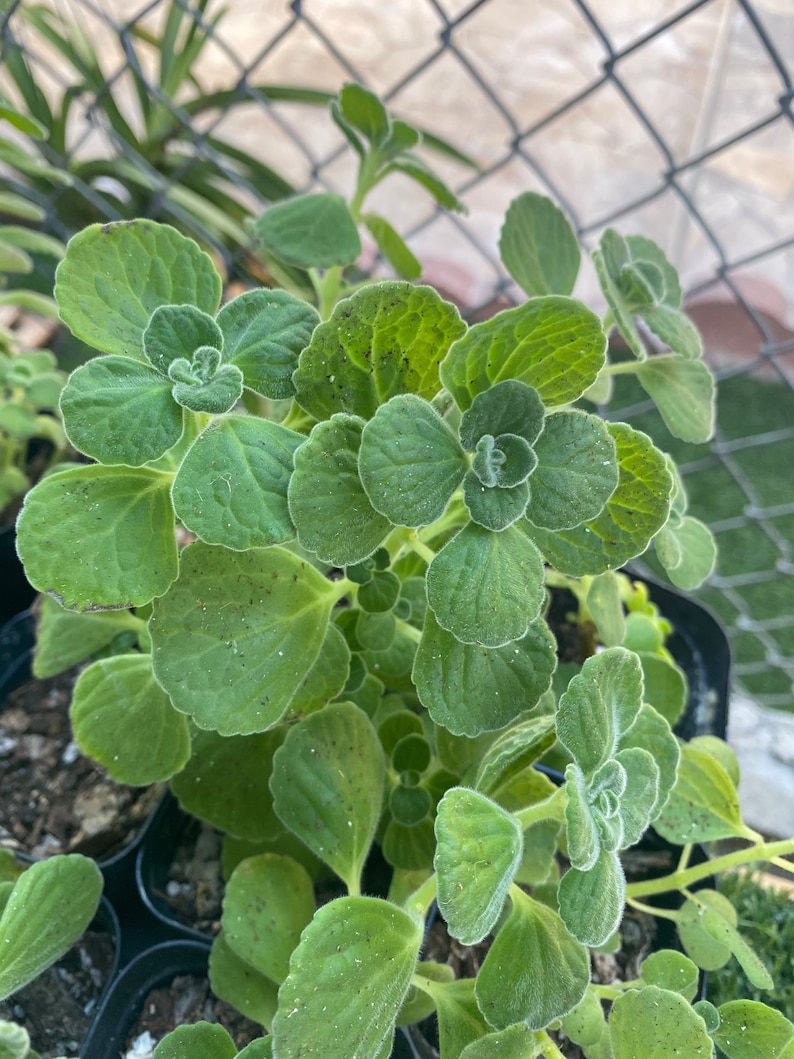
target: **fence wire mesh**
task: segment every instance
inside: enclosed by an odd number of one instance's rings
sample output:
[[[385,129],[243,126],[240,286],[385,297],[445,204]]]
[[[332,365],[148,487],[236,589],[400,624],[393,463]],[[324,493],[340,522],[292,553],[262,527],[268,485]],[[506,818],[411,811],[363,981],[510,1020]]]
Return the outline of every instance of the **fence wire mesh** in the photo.
[[[380,192],[384,211],[425,265],[425,278],[455,298],[473,318],[519,298],[496,253],[499,225],[509,200],[524,189],[547,192],[565,208],[585,247],[593,246],[606,225],[656,238],[682,273],[689,309],[703,333],[707,357],[720,379],[717,440],[710,446],[683,445],[669,435],[641,391],[621,390],[609,411],[647,429],[682,467],[693,513],[707,521],[717,536],[722,558],[700,596],[723,617],[733,642],[736,686],[764,705],[794,710],[794,121],[794,9],[788,0],[702,0],[674,6],[657,0],[395,0],[387,5],[368,0],[231,0],[226,11],[206,0],[51,0],[50,5],[0,1],[1,92],[38,116],[45,132],[33,143],[39,167],[0,154],[0,190],[24,194],[44,211],[43,227],[63,239],[90,221],[145,215],[174,222],[222,256],[230,279],[248,281],[258,270],[244,223],[274,199],[315,185],[349,192],[354,159],[324,107],[326,95],[351,78],[376,90],[395,113],[451,142],[476,160],[476,169],[436,154],[433,162],[469,208],[466,216],[447,213],[395,181]],[[575,292],[598,309],[597,285],[585,276]],[[37,261],[37,282],[46,290],[52,269]]]

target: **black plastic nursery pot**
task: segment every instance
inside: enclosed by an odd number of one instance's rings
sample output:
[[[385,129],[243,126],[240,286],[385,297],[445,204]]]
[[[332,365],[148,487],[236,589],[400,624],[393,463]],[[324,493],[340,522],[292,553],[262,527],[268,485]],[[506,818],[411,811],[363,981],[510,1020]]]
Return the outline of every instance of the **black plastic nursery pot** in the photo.
[[[29,583],[25,575],[24,569],[16,550],[16,534],[14,524],[0,527],[0,584],[2,588],[0,595],[0,624],[4,624],[17,614],[30,606],[35,596],[35,590]]]

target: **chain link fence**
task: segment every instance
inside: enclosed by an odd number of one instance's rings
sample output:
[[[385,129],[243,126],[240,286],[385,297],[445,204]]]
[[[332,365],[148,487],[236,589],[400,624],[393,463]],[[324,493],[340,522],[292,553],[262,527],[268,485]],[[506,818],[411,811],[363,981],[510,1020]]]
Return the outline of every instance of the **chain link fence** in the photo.
[[[670,437],[643,394],[627,385],[609,411],[647,429],[682,465],[692,513],[709,522],[722,552],[716,572],[699,594],[726,621],[736,654],[736,685],[763,705],[794,710],[794,125],[794,8],[789,0],[705,0],[673,5],[657,0],[343,0],[230,0],[227,11],[206,0],[53,0],[50,5],[0,0],[1,93],[36,114],[43,128],[28,144],[35,166],[6,150],[0,156],[0,189],[25,195],[43,210],[42,227],[63,239],[85,223],[143,214],[175,223],[217,251],[232,281],[261,278],[244,222],[274,199],[315,185],[350,193],[353,158],[323,105],[345,80],[358,80],[380,93],[393,112],[458,147],[476,162],[476,168],[436,152],[432,162],[467,205],[467,215],[449,214],[395,179],[378,190],[379,206],[426,266],[424,275],[475,318],[519,298],[495,251],[502,216],[512,196],[529,189],[548,193],[566,209],[585,247],[593,246],[606,226],[659,241],[682,274],[689,308],[704,335],[706,357],[720,377],[717,437],[711,446],[686,446]],[[582,276],[576,294],[601,309],[593,273]],[[38,260],[31,282],[47,289],[53,264]]]

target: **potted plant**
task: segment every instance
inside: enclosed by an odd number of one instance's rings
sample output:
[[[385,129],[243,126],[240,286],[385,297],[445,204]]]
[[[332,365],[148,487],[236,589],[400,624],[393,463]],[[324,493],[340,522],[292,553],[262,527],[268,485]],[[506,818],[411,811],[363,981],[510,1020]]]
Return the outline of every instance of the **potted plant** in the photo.
[[[410,274],[415,268],[399,235],[362,208],[370,188],[393,170],[411,175],[441,199],[450,194],[414,153],[417,131],[391,118],[373,94],[350,84],[331,110],[361,159],[353,198],[311,193],[271,207],[255,226],[269,256],[309,276],[320,311],[285,290],[251,290],[220,307],[221,278],[199,246],[167,226],[141,221],[90,227],[72,239],[56,276],[56,297],[64,323],[102,354],[73,371],[60,399],[67,436],[96,463],[50,476],[28,494],[18,525],[19,549],[31,582],[73,612],[136,611],[137,649],[92,663],[78,681],[71,713],[76,741],[121,780],[138,784],[168,779],[184,807],[228,834],[231,873],[211,962],[212,987],[269,1030],[255,1055],[374,1059],[389,1056],[396,1024],[413,1024],[435,1011],[442,1059],[503,1055],[560,1059],[567,1038],[589,1057],[710,1056],[716,1043],[729,1058],[792,1054],[794,1025],[759,1001],[696,1002],[698,970],[735,958],[762,988],[769,975],[737,932],[733,909],[715,890],[694,888],[715,870],[790,854],[794,841],[767,843],[740,819],[735,756],[714,736],[681,743],[671,731],[682,704],[680,676],[665,650],[665,620],[619,568],[652,545],[673,581],[692,588],[711,571],[715,547],[707,528],[687,514],[686,495],[673,463],[645,434],[577,407],[581,399],[602,400],[615,373],[636,373],[674,434],[705,441],[712,432],[714,386],[695,331],[682,313],[676,271],[650,240],[606,231],[593,258],[610,311],[605,321],[572,297],[581,252],[564,214],[540,195],[522,195],[509,208],[500,244],[504,265],[529,297],[525,303],[471,327],[434,290],[400,279],[345,285],[365,223],[390,262]],[[671,920],[686,952],[657,952],[630,982],[591,984],[589,952],[614,945],[626,906]],[[447,965],[422,959],[426,917],[434,901],[453,938],[466,946],[494,936],[476,977],[455,979]],[[650,827],[682,849],[663,876],[626,883],[621,857]],[[561,663],[547,618],[549,593],[571,592],[585,656]],[[179,1029],[157,1047],[157,1059],[193,1050],[235,1055],[226,1031],[203,1023]],[[704,865],[692,862],[694,844],[731,837],[745,846]],[[316,908],[312,872],[318,862],[333,873],[342,892]],[[606,329],[614,323],[627,341],[631,359],[608,360]],[[377,846],[386,878],[363,893],[362,876]],[[559,785],[532,766],[550,757],[565,770]],[[681,906],[660,909],[652,899],[673,892]],[[180,551],[176,527],[193,539]]]

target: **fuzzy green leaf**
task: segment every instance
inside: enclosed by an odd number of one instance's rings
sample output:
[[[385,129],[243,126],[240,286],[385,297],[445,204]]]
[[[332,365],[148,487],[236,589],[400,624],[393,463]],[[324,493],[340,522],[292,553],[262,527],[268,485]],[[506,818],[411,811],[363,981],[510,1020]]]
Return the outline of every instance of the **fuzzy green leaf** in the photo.
[[[288,973],[290,956],[297,944],[302,930],[311,920],[315,910],[313,884],[306,870],[291,858],[273,853],[264,853],[244,859],[236,868],[227,882],[223,902],[222,926],[227,944],[242,959],[259,973],[280,984]]]
[[[78,939],[93,918],[99,903],[103,883],[101,873],[94,862],[79,854],[57,856],[34,864],[19,876],[0,916],[0,1000],[21,988],[54,962]]]
[[[696,443],[706,442],[713,436],[715,421],[715,404],[716,396],[714,379],[709,369],[702,361],[689,359],[681,354],[667,354],[650,358],[636,366],[636,374],[644,389],[653,399],[668,428],[673,435],[685,441]]]
[[[408,991],[422,940],[422,928],[398,907],[375,897],[341,897],[321,907],[305,930],[290,962],[290,972],[279,991],[279,1007],[272,1026],[275,1053],[282,1059],[378,1059],[389,1054],[397,1014]]]
[[[294,453],[295,470],[288,487],[289,511],[296,527],[300,544],[323,560],[337,566],[344,566],[358,563],[372,555],[391,530],[391,522],[373,508],[358,474],[358,459],[364,422],[360,418],[339,413],[327,421],[316,424],[307,441]]]
[[[617,929],[622,918],[625,896],[625,878],[622,867],[616,853],[601,850],[593,867],[586,871],[570,868],[563,876],[558,887],[558,896],[560,915],[570,933],[583,944],[593,948],[604,945]]]
[[[91,226],[78,233],[68,243],[66,253],[56,272],[55,294],[61,315],[75,336],[105,353],[143,357],[142,338],[153,312],[160,306],[190,304],[213,316],[220,302],[221,280],[210,257],[193,241],[167,225],[141,219]]]
[[[162,375],[167,376],[171,362],[179,358],[191,359],[194,352],[201,346],[208,346],[219,350],[223,350],[223,335],[214,318],[192,305],[162,305],[154,311],[143,334],[143,351],[148,362]]]
[[[438,806],[435,825],[436,849],[434,868],[438,877],[438,905],[452,935],[465,945],[477,944],[492,930],[500,914],[508,891],[520,863],[523,851],[522,831],[515,818],[482,793],[456,786],[447,791]]]
[[[553,717],[540,716],[523,720],[507,729],[496,738],[480,759],[473,784],[483,794],[491,795],[500,788],[508,785],[546,752],[553,744],[555,736]]]
[[[127,608],[141,605],[166,592],[179,571],[173,513],[169,494],[171,476],[147,468],[131,469],[93,465],[63,471],[44,478],[28,495],[17,525],[17,544],[29,580],[39,591],[51,593],[65,608],[79,610]]]
[[[677,308],[667,305],[659,305],[643,309],[641,315],[650,330],[675,353],[693,361],[702,355],[702,342],[699,333],[689,318]]]
[[[430,287],[413,285],[404,281],[384,281],[366,286],[337,304],[330,319],[316,328],[309,345],[302,353],[294,378],[297,403],[318,420],[327,419],[334,413],[343,411],[369,420],[379,406],[398,393],[414,393],[429,400],[439,391],[438,365],[452,342],[466,331],[466,327],[455,307],[445,301]]]
[[[546,559],[562,572],[575,576],[596,575],[621,566],[644,551],[653,537],[664,524],[668,516],[673,483],[665,458],[646,435],[622,423],[608,423],[607,428],[617,446],[619,473],[618,485],[599,516],[577,527],[553,532],[531,525],[527,530],[543,553]]]
[[[517,1022],[523,1022],[533,1029],[545,1028],[554,1020],[568,1014],[582,999],[589,981],[589,962],[586,950],[570,934],[556,912],[531,898],[514,886],[510,892],[512,910],[496,937],[477,976],[475,990],[479,1006],[488,1023],[497,1029],[504,1029]],[[526,958],[526,953],[532,953],[532,960]]]
[[[140,466],[161,456],[178,442],[183,430],[183,412],[172,398],[170,381],[153,369],[128,357],[108,356],[87,361],[72,373],[61,395],[61,407],[66,433],[73,446],[101,463]]]
[[[618,646],[624,641],[626,626],[618,576],[612,571],[606,571],[593,579],[587,591],[586,605],[597,627],[601,641],[607,646]]]
[[[212,423],[192,445],[180,467],[173,484],[172,499],[177,516],[186,527],[208,544],[220,544],[239,551],[285,542],[296,535],[288,510],[287,489],[293,469],[294,451],[305,441],[305,437],[280,425],[263,419],[232,415]]]
[[[355,221],[346,202],[340,195],[320,192],[297,196],[269,207],[255,222],[254,231],[269,252],[286,264],[304,269],[317,268],[324,269],[351,264],[361,254],[361,244]]]
[[[221,737],[217,732],[196,730],[192,731],[192,754],[185,768],[171,779],[171,788],[183,809],[230,836],[254,842],[266,839],[281,832],[281,825],[273,809],[269,783],[275,751],[281,744],[285,735],[284,725],[269,731],[241,736]]]
[[[589,786],[581,769],[574,763],[568,763],[565,773],[567,800],[565,807],[565,817],[567,832],[568,854],[571,864],[581,871],[589,871],[596,863],[600,850],[600,842],[597,822],[591,806]]]
[[[794,1025],[783,1014],[758,1001],[746,1000],[735,1000],[719,1006],[720,1025],[713,1035],[716,1042],[729,1059],[757,1059],[762,1056],[766,1059],[791,1059],[794,1054]]]
[[[387,137],[390,130],[390,121],[389,116],[383,104],[376,94],[359,84],[350,82],[343,85],[338,95],[339,106],[344,117],[355,129],[362,133],[373,146],[379,146]]]
[[[350,668],[351,654],[344,637],[336,624],[331,622],[328,626],[319,655],[290,703],[285,719],[288,720],[300,717],[322,707],[341,693],[348,678]]]
[[[645,687],[645,700],[650,704],[674,727],[684,712],[687,699],[687,682],[685,673],[673,662],[654,653],[646,651],[638,651],[642,663]]]
[[[26,1029],[20,1025],[0,1020],[0,1059],[36,1059],[36,1053],[31,1052],[29,1035]]]
[[[573,290],[580,265],[581,253],[577,238],[566,216],[550,199],[532,192],[525,192],[512,201],[507,211],[499,240],[500,257],[506,269],[526,294],[532,297],[549,294],[569,295]]]
[[[309,343],[313,330],[319,322],[319,316],[313,307],[286,291],[263,288],[245,292],[222,307],[217,317],[217,323],[223,335],[224,362],[237,366],[242,372],[246,387],[270,399],[290,398],[295,392],[292,378],[300,353]]]
[[[530,494],[527,482],[521,482],[510,488],[486,487],[473,471],[467,471],[463,483],[463,500],[473,522],[487,530],[501,532],[519,520],[526,510]]]
[[[513,434],[524,439],[530,446],[534,446],[544,427],[545,407],[536,389],[516,379],[506,379],[477,394],[461,418],[459,434],[461,443],[466,450],[473,452],[477,447],[478,441],[485,435],[496,436],[506,434]]]
[[[658,534],[655,542],[657,555],[671,581],[678,587],[688,591],[699,587],[713,571],[717,557],[717,546],[711,531],[699,520],[687,515],[674,524],[672,519]]]
[[[622,735],[619,742],[620,752],[635,747],[648,751],[653,759],[658,771],[657,788],[657,796],[651,808],[651,820],[655,820],[665,803],[676,781],[680,754],[679,744],[672,732],[667,719],[648,703],[644,702],[635,720],[627,732]]]
[[[64,609],[51,597],[44,595],[38,602],[38,621],[33,669],[34,675],[42,679],[53,676],[90,657],[112,643],[117,637],[137,635],[142,631],[143,622],[127,610],[78,614]]]
[[[271,784],[276,812],[282,822],[339,875],[352,893],[358,893],[362,868],[374,837],[382,806],[385,766],[377,734],[363,711],[349,701],[332,704],[305,718],[291,729],[275,756]]]
[[[221,1025],[201,1021],[196,1023],[181,1025],[169,1033],[154,1048],[153,1059],[198,1059],[234,1059],[237,1054],[236,1047],[230,1035]]]
[[[655,807],[659,801],[660,785],[660,772],[655,760],[650,752],[640,747],[628,747],[617,752],[615,759],[626,771],[626,787],[620,798],[618,813],[622,826],[622,840],[619,848],[627,848],[639,841],[651,822]]]
[[[657,831],[670,841],[682,844],[711,841],[723,838],[746,836],[747,829],[742,821],[738,795],[734,784],[721,764],[707,752],[686,745],[682,748],[677,781],[663,810],[655,825]]]
[[[722,968],[731,957],[731,946],[726,927],[735,929],[738,919],[736,910],[727,897],[715,890],[701,888],[695,898],[687,898],[682,906],[677,923],[679,936],[685,952],[702,970],[713,971]]]
[[[537,1041],[534,1031],[524,1024],[516,1024],[503,1030],[488,1034],[481,1038],[468,1044],[460,1054],[460,1059],[493,1059],[497,1056],[501,1059],[532,1059],[540,1054],[541,1044]]]
[[[510,527],[500,533],[493,533],[470,522],[435,555],[427,571],[427,597],[438,624],[464,643],[498,647],[523,637],[538,614],[544,598],[544,575],[540,555],[531,541],[518,528]]]
[[[183,768],[190,755],[190,737],[186,717],[174,710],[168,697],[156,683],[152,675],[150,657],[140,654],[124,654],[96,661],[80,674],[74,689],[70,715],[75,741],[83,753],[98,761],[117,782],[143,786],[168,779]]]
[[[177,404],[194,412],[219,415],[231,410],[243,394],[243,378],[241,370],[234,365],[220,364],[220,353],[212,346],[201,346],[194,352],[191,362],[184,358],[174,359],[169,366],[169,377],[173,382],[171,393]]]
[[[605,361],[606,339],[599,318],[579,302],[566,297],[550,295],[542,298],[535,298],[516,308],[503,311],[487,322],[476,324],[450,348],[440,367],[441,380],[463,412],[469,408],[475,395],[504,379],[516,379],[534,387],[547,407],[565,404],[577,399],[595,380]]]
[[[711,1059],[713,1048],[703,1020],[681,995],[653,986],[647,986],[641,989],[625,991],[614,1001],[609,1022],[614,1059],[635,1059],[640,1055],[645,1059],[671,1059],[678,1056],[694,1059]]]
[[[584,773],[589,776],[600,766],[613,756],[621,736],[631,728],[642,704],[643,688],[641,666],[635,653],[616,646],[588,658],[582,668],[581,673],[572,678],[565,693],[560,698],[556,721],[558,738],[568,750]]]
[[[254,970],[252,966],[241,959],[229,945],[222,930],[214,938],[209,959],[209,980],[212,991],[218,998],[233,1005],[242,1015],[267,1027],[271,1025],[277,1006],[277,983]]]
[[[359,474],[372,506],[393,524],[414,527],[427,525],[440,518],[452,494],[462,480],[467,464],[463,451],[449,428],[429,402],[413,394],[401,394],[389,399],[363,428],[359,461]]]
[[[419,697],[435,723],[458,735],[472,736],[505,727],[523,711],[532,708],[549,687],[556,662],[555,642],[545,622],[541,618],[532,622],[524,636],[508,644],[492,648],[474,644],[464,644],[442,628],[429,611],[414,662],[413,677]]]
[[[166,595],[156,600],[150,625],[155,678],[170,696],[175,708],[192,716],[200,728],[213,728],[225,736],[262,731],[279,721],[318,656],[336,596],[333,586],[307,563],[281,548],[255,549],[239,553],[197,542],[182,551],[179,578]]]
[[[380,215],[373,213],[366,213],[361,218],[375,241],[381,253],[400,277],[407,280],[417,280],[421,276],[422,268],[421,263],[412,252],[402,238],[390,224]]]
[[[572,528],[597,517],[618,486],[620,469],[618,464],[616,446],[606,424],[596,416],[574,410],[548,416],[541,436],[534,447],[538,462],[530,483],[531,497],[526,516],[534,525],[552,530]]]
[[[690,959],[679,952],[671,950],[661,950],[652,953],[643,960],[641,967],[641,979],[647,985],[652,985],[681,994],[688,1001],[693,1001],[698,992],[699,980],[698,968]]]

